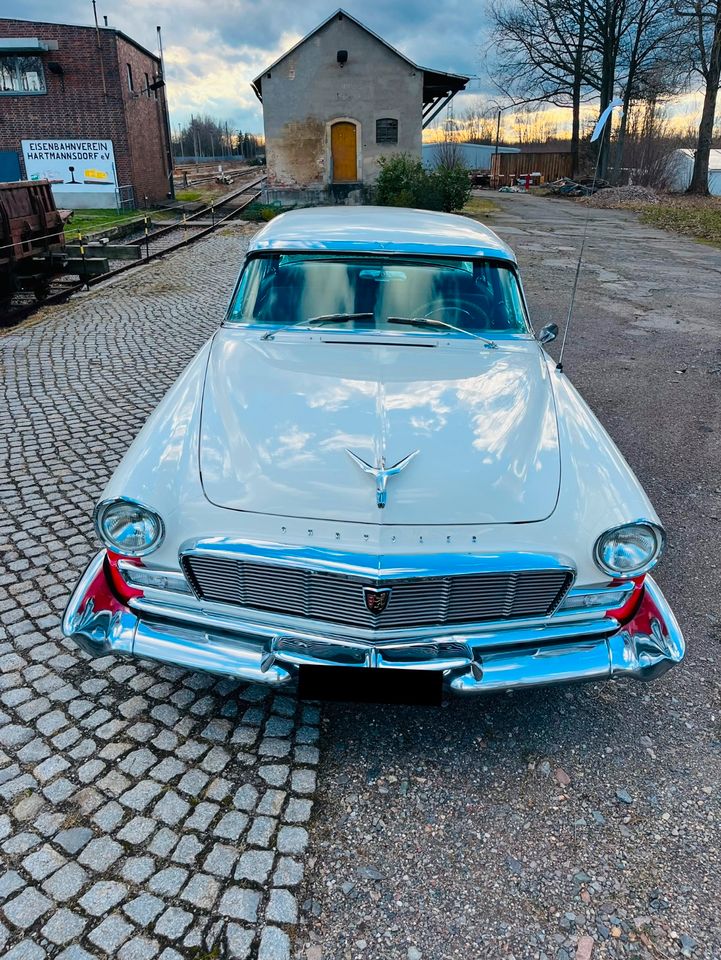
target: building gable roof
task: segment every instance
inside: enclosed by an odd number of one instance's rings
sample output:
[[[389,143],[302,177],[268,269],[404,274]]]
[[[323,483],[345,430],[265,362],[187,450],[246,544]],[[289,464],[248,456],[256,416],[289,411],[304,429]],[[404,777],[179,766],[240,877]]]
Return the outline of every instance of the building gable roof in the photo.
[[[423,103],[433,103],[441,96],[448,94],[452,95],[463,89],[470,78],[462,75],[428,69],[415,63],[377,34],[342,8],[338,8],[322,22],[266,68],[252,81],[251,85],[258,98],[262,103],[262,79],[296,50],[319,32],[340,15],[353,23],[414,69],[423,73]]]

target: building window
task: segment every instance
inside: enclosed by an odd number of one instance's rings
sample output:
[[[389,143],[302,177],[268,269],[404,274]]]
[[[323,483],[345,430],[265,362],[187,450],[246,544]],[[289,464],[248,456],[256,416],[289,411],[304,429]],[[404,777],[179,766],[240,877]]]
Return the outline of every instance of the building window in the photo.
[[[0,94],[41,94],[46,92],[46,87],[42,62],[39,57],[31,56],[0,56]]]
[[[151,95],[150,84],[150,80],[147,71],[144,75],[145,79],[145,84],[144,93],[149,99]]]
[[[381,118],[376,121],[376,143],[398,144],[398,120],[391,118]]]
[[[130,92],[134,91],[133,77],[131,65],[126,63],[127,72],[127,76],[128,88]]]

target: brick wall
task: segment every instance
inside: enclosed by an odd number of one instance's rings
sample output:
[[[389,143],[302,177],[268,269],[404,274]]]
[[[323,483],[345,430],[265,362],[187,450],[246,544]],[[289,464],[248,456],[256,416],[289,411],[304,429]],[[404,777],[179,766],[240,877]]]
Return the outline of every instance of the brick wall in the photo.
[[[57,41],[58,49],[41,54],[47,93],[35,95],[0,95],[0,149],[21,152],[21,139],[85,139],[108,138],[113,141],[118,183],[133,185],[137,204],[146,193],[152,202],[165,199],[168,190],[167,141],[163,120],[164,88],[149,97],[142,92],[146,73],[152,78],[160,69],[157,59],[139,49],[112,29],[100,29],[100,49],[95,28],[4,19],[0,19],[0,37],[32,37]],[[131,63],[136,82],[134,96],[127,88],[126,63]],[[63,75],[51,73],[48,62],[61,64]],[[101,68],[101,56],[105,81],[104,91]]]
[[[148,93],[146,75],[151,84],[155,74],[159,73],[159,63],[145,54],[122,37],[117,36],[116,56],[126,119],[128,149],[133,173],[132,180],[138,205],[142,205],[144,194],[152,201],[165,199],[169,188],[167,150],[167,139],[163,112],[165,88]],[[132,70],[134,93],[129,90],[127,76],[128,63]]]

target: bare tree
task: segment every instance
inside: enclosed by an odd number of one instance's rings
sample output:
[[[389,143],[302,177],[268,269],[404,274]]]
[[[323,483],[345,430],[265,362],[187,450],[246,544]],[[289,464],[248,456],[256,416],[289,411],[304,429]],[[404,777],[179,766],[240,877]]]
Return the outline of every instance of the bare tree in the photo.
[[[573,170],[577,171],[579,164],[580,110],[583,100],[598,95],[600,113],[609,105],[618,88],[623,89],[624,117],[628,115],[632,102],[650,97],[655,100],[678,88],[681,72],[675,66],[676,17],[665,0],[497,0],[492,0],[491,9],[495,30],[497,65],[495,73],[498,84],[512,95],[537,94],[550,103],[571,107]],[[611,127],[609,123],[599,143],[598,174],[605,178],[609,164]],[[622,116],[614,162],[618,170],[622,166],[626,122]]]
[[[623,110],[616,140],[615,159],[616,176],[622,169],[627,127],[633,104],[641,102],[649,105],[648,117],[657,116],[659,104],[668,96],[678,91],[685,78],[677,57],[678,20],[666,0],[631,0],[627,9],[628,28],[622,34],[617,67],[617,80],[623,92]],[[656,129],[651,122],[650,131]]]
[[[688,193],[699,195],[709,195],[708,180],[709,162],[714,130],[714,120],[721,76],[721,0],[680,0],[674,5],[683,29],[682,37],[687,41],[685,45],[692,73],[700,75],[704,82],[704,97],[701,118],[697,133],[694,166]]]
[[[484,143],[491,143],[495,140],[496,123],[490,108],[484,108],[478,103],[474,103],[461,114],[461,129],[462,139],[469,142]]]
[[[492,0],[490,8],[493,22],[497,61],[495,73],[498,84],[504,92],[513,97],[538,96],[555,105],[570,107],[572,111],[571,153],[574,172],[579,168],[580,112],[584,94],[588,92],[591,50],[587,33],[589,0]]]

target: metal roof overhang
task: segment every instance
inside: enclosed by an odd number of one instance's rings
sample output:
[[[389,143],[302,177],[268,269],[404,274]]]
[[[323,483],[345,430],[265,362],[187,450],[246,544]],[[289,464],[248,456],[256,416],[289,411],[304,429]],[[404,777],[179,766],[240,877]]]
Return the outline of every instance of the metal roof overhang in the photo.
[[[14,38],[4,38],[0,39],[0,53],[41,53],[58,49],[58,42],[53,40],[42,40],[38,38],[30,37],[16,37]]]
[[[439,113],[459,91],[463,90],[468,82],[469,77],[442,72],[423,69],[423,108],[422,112],[423,128],[427,127]]]

